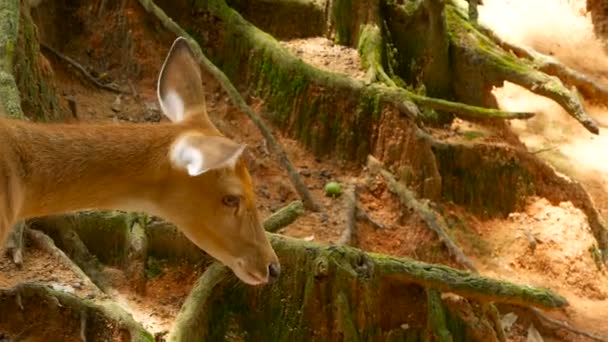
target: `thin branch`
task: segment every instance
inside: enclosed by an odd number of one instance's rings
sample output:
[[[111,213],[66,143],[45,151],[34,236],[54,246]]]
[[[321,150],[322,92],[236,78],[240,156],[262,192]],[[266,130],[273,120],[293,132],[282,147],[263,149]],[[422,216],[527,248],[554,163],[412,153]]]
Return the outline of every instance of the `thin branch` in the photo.
[[[309,210],[319,212],[322,210],[320,205],[314,199],[280,144],[274,137],[271,131],[257,114],[250,108],[226,75],[209,60],[204,54],[198,43],[182,28],[151,0],[139,0],[139,2],[145,9],[149,13],[153,14],[165,27],[176,35],[181,36],[187,39],[200,64],[220,83],[235,105],[251,119],[261,132],[270,147],[278,156],[280,162],[286,169],[290,179],[295,189],[301,198],[305,207]]]
[[[91,75],[84,67],[74,60],[64,55],[58,51],[51,47],[41,42],[40,44],[41,48],[51,53],[63,61],[69,64],[80,72],[85,78],[96,86],[100,88],[116,93],[121,94],[127,93],[127,92],[115,86],[101,83],[98,79]]]

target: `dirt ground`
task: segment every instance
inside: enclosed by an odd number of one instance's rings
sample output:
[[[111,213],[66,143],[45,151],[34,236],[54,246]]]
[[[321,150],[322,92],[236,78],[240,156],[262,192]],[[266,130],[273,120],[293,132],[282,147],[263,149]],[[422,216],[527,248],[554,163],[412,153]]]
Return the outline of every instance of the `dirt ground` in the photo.
[[[450,232],[483,275],[549,288],[565,296],[571,305],[565,310],[548,314],[578,328],[608,338],[608,274],[593,260],[593,238],[585,215],[568,202],[552,205],[544,198],[529,198],[525,210],[511,214],[508,218],[484,221],[451,204],[443,204],[446,212],[462,219],[452,223]],[[140,11],[128,8],[126,20],[129,24],[132,50],[129,72],[124,72],[119,58],[104,51],[108,33],[119,29],[116,18],[100,16],[100,22],[74,37],[60,51],[123,85],[132,84],[138,96],[113,94],[96,88],[63,62],[51,55],[45,55],[51,63],[64,105],[69,97],[77,103],[79,121],[162,121],[156,100],[154,86],[159,68],[173,37],[159,34],[144,23]],[[534,151],[562,173],[583,183],[604,217],[608,217],[608,147],[607,128],[601,129],[600,136],[592,136],[569,117],[554,103],[511,84],[494,90],[500,105],[504,109],[538,111],[536,118],[528,121],[514,121],[511,126],[530,151]],[[604,81],[608,81],[608,58],[593,36],[589,20],[583,10],[584,0],[562,2],[543,0],[486,0],[480,11],[480,18],[500,34],[554,56],[571,66]],[[452,265],[448,254],[437,239],[414,214],[403,213],[397,200],[379,180],[369,190],[359,194],[359,201],[373,219],[386,227],[381,230],[359,222],[356,243],[362,249]],[[262,218],[297,198],[285,172],[268,150],[261,135],[251,122],[231,105],[229,99],[213,79],[206,76],[207,101],[212,119],[225,134],[248,144],[247,157],[256,188]],[[357,169],[334,160],[318,160],[295,141],[283,137],[275,129],[275,133],[315,196],[327,210],[329,219],[322,219],[318,214],[307,214],[279,233],[324,243],[335,243],[344,229],[343,200],[324,197],[323,186],[331,180],[347,183],[353,177],[363,177]],[[178,267],[163,267],[159,275],[148,280],[146,296],[138,295],[128,289],[128,280],[117,277],[113,297],[151,332],[160,333],[167,330],[201,270],[185,265]],[[0,259],[0,287],[8,287],[26,281],[40,281],[60,286],[83,296],[98,295],[71,271],[46,253],[30,246],[25,254],[24,268],[18,269],[5,259]],[[285,47],[304,60],[322,68],[360,78],[365,77],[355,50],[337,46],[322,37],[282,42]],[[458,121],[449,129],[435,134],[448,134],[452,131],[482,132],[489,141],[492,133],[474,124]],[[516,320],[508,331],[510,341],[524,341],[530,327]],[[605,108],[589,106],[589,112],[606,128],[608,120]],[[48,44],[57,44],[57,37],[50,34],[42,35]],[[550,11],[560,17],[551,21],[545,11]],[[105,57],[114,63],[100,63]],[[260,107],[253,101],[253,109]]]

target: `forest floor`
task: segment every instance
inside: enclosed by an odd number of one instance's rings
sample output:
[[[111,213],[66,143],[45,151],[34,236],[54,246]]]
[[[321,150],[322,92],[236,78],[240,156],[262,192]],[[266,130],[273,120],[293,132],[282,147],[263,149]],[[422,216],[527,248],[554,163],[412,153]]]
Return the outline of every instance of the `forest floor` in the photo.
[[[552,205],[544,198],[529,198],[526,208],[503,219],[483,220],[450,203],[440,203],[448,217],[460,217],[450,223],[450,233],[483,275],[548,288],[566,297],[571,305],[567,309],[548,314],[578,328],[608,338],[608,274],[597,266],[590,251],[594,241],[585,215],[568,202]],[[553,102],[511,84],[495,90],[500,107],[511,110],[537,111],[537,116],[529,121],[513,121],[510,125],[530,151],[535,151],[560,172],[581,182],[592,197],[601,214],[608,218],[608,117],[605,108],[588,105],[588,110],[602,126],[599,136],[592,136]],[[480,6],[480,20],[502,35],[556,57],[567,65],[608,83],[608,57],[593,36],[590,21],[584,12],[584,1],[512,0],[484,0],[485,6]],[[133,25],[133,57],[141,70],[141,76],[131,80],[138,96],[112,94],[94,87],[63,62],[51,55],[45,55],[51,63],[62,100],[72,98],[77,103],[79,121],[145,121],[161,119],[154,89],[158,71],[172,39],[161,39],[146,25]],[[365,250],[456,266],[436,237],[417,216],[402,212],[398,201],[379,180],[375,188],[359,194],[360,202],[374,220],[385,225],[386,229],[376,229],[360,221],[354,245]],[[298,197],[284,171],[267,149],[263,138],[254,125],[233,106],[216,81],[206,75],[207,102],[212,119],[225,134],[249,145],[247,156],[257,193],[259,209],[263,218]],[[345,183],[352,177],[360,177],[360,167],[335,160],[318,160],[295,141],[282,136],[278,130],[273,131],[302,175],[305,182],[329,214],[329,220],[313,213],[306,214],[279,233],[326,244],[337,242],[344,225],[343,200],[326,197],[322,189],[327,181],[334,180]],[[147,282],[146,295],[133,294],[121,272],[116,270],[113,296],[147,328],[156,333],[168,330],[172,321],[201,270],[189,265],[171,266],[160,263],[158,267],[160,271]],[[51,283],[85,296],[93,292],[73,273],[44,252],[28,245],[22,269],[18,269],[4,258],[0,259],[0,287],[9,287],[27,280]],[[335,45],[322,37],[281,42],[284,46],[302,59],[318,67],[360,78],[364,77],[357,52],[352,49]],[[114,28],[110,22],[102,25],[106,30],[93,35],[76,35],[61,51],[84,64],[94,59],[99,40]],[[433,133],[451,139],[481,139],[492,141],[491,132],[481,126],[458,120],[452,126]],[[528,328],[517,321],[508,331],[509,341],[525,341]],[[128,11],[128,21],[137,22],[145,15],[143,11]],[[108,66],[110,76],[120,80],[119,68]],[[260,109],[260,101],[252,99],[251,104],[255,111]]]

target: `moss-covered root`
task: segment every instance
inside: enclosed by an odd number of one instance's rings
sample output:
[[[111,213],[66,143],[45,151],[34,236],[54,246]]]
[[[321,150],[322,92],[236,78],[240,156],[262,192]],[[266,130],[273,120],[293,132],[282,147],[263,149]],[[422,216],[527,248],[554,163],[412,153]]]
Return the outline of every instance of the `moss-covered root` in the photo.
[[[20,18],[20,0],[7,0],[0,2],[0,101],[3,107],[3,114],[15,118],[24,118],[23,113],[21,109],[19,92],[13,73],[13,61],[15,50],[17,46],[18,33]]]
[[[554,57],[543,54],[531,48],[516,44],[500,37],[493,31],[487,27],[479,26],[480,31],[495,41],[503,49],[513,52],[516,56],[530,60],[539,70],[557,77],[567,85],[576,87],[583,97],[594,101],[598,101],[608,103],[608,85],[603,84],[592,79],[588,76],[577,71],[557,61]]]
[[[441,321],[441,308],[437,304],[437,292],[428,301],[423,289],[431,288],[478,300],[511,303],[527,306],[534,305],[549,308],[561,307],[567,304],[563,298],[547,291],[482,277],[448,267],[368,253],[346,246],[324,246],[269,233],[271,242],[281,261],[283,271],[279,280],[271,285],[254,287],[243,284],[226,267],[216,264],[209,268],[197,282],[177,317],[169,335],[169,341],[194,340],[219,340],[230,336],[236,339],[285,341],[334,340],[348,335],[354,341],[385,340],[389,334],[400,333],[420,337],[428,335],[428,313],[433,313],[433,331],[447,337],[446,330],[454,334],[455,328]],[[452,316],[444,313],[446,321]]]
[[[459,84],[455,88],[462,87],[458,96],[480,96],[473,94],[466,94],[466,92],[478,92],[482,90],[472,88],[476,78],[485,85],[476,85],[480,88],[501,83],[505,80],[519,85],[539,95],[550,98],[559,104],[574,118],[593,134],[599,134],[599,129],[596,122],[585,111],[576,91],[567,89],[560,79],[540,71],[533,63],[520,59],[505,51],[470,22],[465,14],[455,4],[448,4],[445,8],[452,47],[452,62]],[[471,72],[478,73],[472,76]]]
[[[414,210],[425,222],[429,229],[436,233],[439,239],[445,246],[458,263],[466,267],[467,269],[477,273],[476,269],[473,264],[466,256],[462,250],[458,246],[449,236],[439,215],[430,208],[427,203],[418,200],[413,192],[395,178],[396,177],[383,168],[381,162],[370,155],[368,157],[367,166],[371,173],[376,174],[380,174],[384,179],[388,186],[389,190],[397,196],[403,205]]]
[[[62,340],[79,341],[108,340],[114,340],[144,342],[154,341],[153,336],[138,323],[126,312],[116,304],[108,300],[95,299],[91,300],[80,298],[70,293],[56,290],[44,285],[36,284],[22,284],[10,289],[0,289],[0,331],[4,332],[10,340],[41,340],[45,339],[56,340],[60,335]]]
[[[52,239],[43,232],[32,229],[26,228],[24,232],[29,240],[38,248],[48,253],[61,262],[87,283],[86,285],[91,287],[97,290],[101,293],[103,286],[99,286],[100,282],[93,281],[89,274],[94,272],[85,273],[79,265],[75,264],[72,259],[67,256],[64,252],[57,247]]]
[[[321,211],[321,207],[313,197],[280,144],[274,137],[271,131],[268,127],[254,111],[250,108],[226,75],[205,56],[197,42],[182,28],[176,23],[160,8],[151,0],[138,0],[147,12],[154,15],[165,27],[176,35],[186,37],[199,62],[222,86],[235,105],[249,117],[261,132],[273,152],[276,153],[281,164],[286,168],[289,177],[295,189],[302,200],[304,205],[308,210],[315,211]]]
[[[6,249],[6,253],[11,259],[14,264],[20,267],[22,265],[24,249],[24,240],[23,238],[24,230],[26,227],[26,221],[20,221],[13,225],[12,231],[7,240],[5,245]]]
[[[189,295],[184,302],[174,322],[170,332],[166,340],[171,342],[205,340],[200,338],[211,333],[206,330],[211,328],[208,324],[215,313],[211,306],[213,303],[213,297],[220,295],[219,287],[230,278],[230,270],[218,263],[216,263],[207,269],[194,285]],[[229,300],[228,296],[225,300]]]
[[[303,203],[299,199],[290,203],[284,207],[278,210],[264,220],[263,226],[266,231],[272,232],[276,232],[281,229],[291,224],[300,216],[305,212]]]
[[[103,291],[108,290],[109,285],[103,274],[103,268],[96,257],[90,253],[88,249],[76,233],[67,222],[68,220],[57,218],[48,218],[31,224],[34,229],[27,229],[27,235],[39,248],[48,252],[61,260],[82,278],[88,279]],[[47,232],[53,235],[53,239],[43,232]],[[35,230],[40,228],[42,231]]]
[[[336,241],[337,245],[352,245],[354,239],[356,239],[356,223],[357,201],[356,185],[353,183],[349,184],[343,195],[344,207],[344,223],[344,229],[337,242]]]
[[[144,216],[142,219],[134,222],[131,226],[127,236],[127,254],[124,267],[127,277],[130,281],[134,290],[139,293],[144,293],[146,288],[146,268],[148,252],[148,241],[146,233],[146,220]]]
[[[410,99],[419,106],[441,111],[449,112],[463,119],[501,119],[505,120],[518,119],[528,119],[533,117],[536,114],[532,112],[518,111],[516,112],[500,110],[501,109],[486,108],[475,106],[434,98],[411,94]]]
[[[443,305],[440,292],[431,288],[426,288],[427,298],[427,305],[428,315],[427,313],[428,328],[439,342],[452,342],[453,340],[452,336],[447,327],[446,320],[446,314]]]
[[[367,69],[366,78],[366,83],[371,83],[379,80],[387,85],[395,87],[396,83],[388,76],[383,67],[383,56],[384,46],[381,29],[375,24],[367,24],[361,26],[357,48],[357,49],[361,57],[362,66]]]

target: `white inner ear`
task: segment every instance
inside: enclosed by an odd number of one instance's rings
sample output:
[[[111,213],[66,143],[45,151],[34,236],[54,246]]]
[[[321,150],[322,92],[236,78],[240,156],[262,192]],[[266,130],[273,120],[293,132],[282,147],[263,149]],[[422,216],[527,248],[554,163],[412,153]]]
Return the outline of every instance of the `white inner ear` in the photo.
[[[174,122],[178,122],[183,120],[184,116],[184,103],[180,96],[173,90],[169,90],[166,95],[162,98],[158,93],[159,101],[160,105],[163,112],[168,118]]]
[[[226,159],[223,165],[233,168],[235,167],[236,163],[243,152],[246,146],[247,145],[240,145],[239,148],[234,151],[233,155]]]
[[[190,144],[187,138],[182,138],[174,146],[171,152],[171,160],[176,167],[185,168],[190,176],[197,176],[209,170],[204,167],[205,158],[201,151]]]

